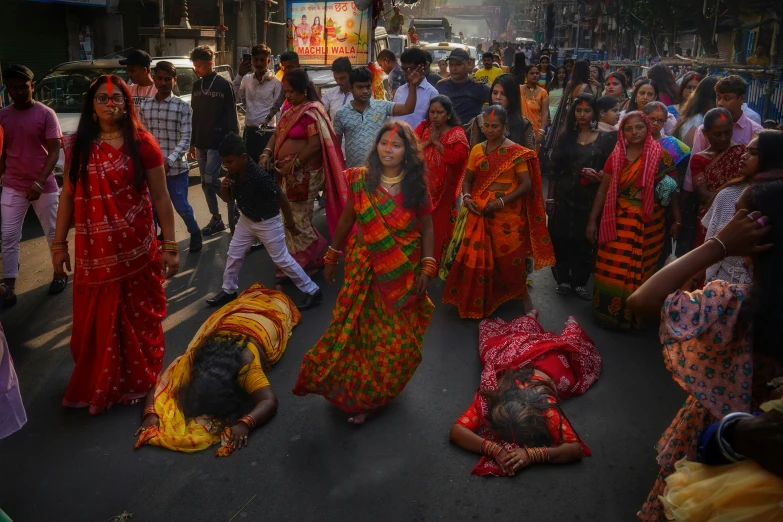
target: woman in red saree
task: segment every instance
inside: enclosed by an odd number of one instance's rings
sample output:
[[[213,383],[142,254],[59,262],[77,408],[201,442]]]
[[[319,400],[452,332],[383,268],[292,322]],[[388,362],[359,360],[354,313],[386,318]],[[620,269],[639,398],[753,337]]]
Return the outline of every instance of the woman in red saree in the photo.
[[[60,198],[53,252],[54,272],[64,275],[71,268],[67,239],[70,224],[75,223],[75,259],[71,348],[75,365],[63,402],[66,407],[89,407],[89,413],[97,414],[117,403],[133,402],[144,397],[154,385],[161,368],[164,350],[162,322],[166,312],[166,300],[163,288],[163,266],[167,266],[167,277],[173,276],[179,267],[172,206],[166,186],[162,155],[155,139],[140,125],[129,89],[119,76],[101,76],[89,87],[77,132],[66,143],[66,177]],[[152,204],[156,207],[164,239],[162,246],[155,237]]]
[[[487,318],[502,304],[513,299],[522,299],[526,311],[533,309],[528,296],[526,260],[532,257],[535,270],[554,265],[554,254],[546,223],[540,170],[536,153],[510,141],[504,135],[508,114],[500,105],[492,105],[484,110],[484,131],[487,141],[474,147],[470,156],[463,185],[464,201],[468,211],[463,238],[453,238],[454,242],[460,242],[454,261],[448,272],[442,302],[457,306],[461,318]]]
[[[601,358],[593,342],[571,316],[560,335],[543,330],[537,319],[537,310],[507,323],[500,319],[482,321],[479,327],[479,355],[483,369],[479,388],[470,407],[457,419],[450,432],[450,439],[465,450],[484,455],[472,472],[477,475],[509,476],[532,464],[560,464],[577,461],[592,453],[579,437],[560,408],[559,400],[583,394],[599,377],[602,365]]]
[[[427,182],[433,206],[432,218],[435,236],[434,252],[436,260],[440,260],[448,240],[451,239],[457,215],[457,197],[461,188],[469,151],[467,136],[461,126],[450,99],[439,94],[430,100],[428,120],[423,121],[414,132],[422,143],[427,172]]]
[[[344,159],[327,114],[316,93],[312,88],[306,72],[302,70],[287,71],[283,79],[283,86],[287,102],[275,131],[259,161],[260,166],[268,167],[272,158],[278,181],[291,203],[296,227],[301,233],[295,236],[286,229],[286,244],[291,255],[306,271],[323,267],[323,254],[327,246],[327,240],[313,227],[314,201],[322,189],[326,195],[326,216],[330,234],[333,234],[347,197],[348,189],[344,174]],[[282,272],[278,272],[278,277],[283,277]]]
[[[306,353],[293,393],[297,395],[318,394],[351,415],[348,422],[361,425],[369,414],[385,406],[401,393],[420,363],[423,338],[434,308],[426,293],[427,283],[437,274],[433,254],[432,206],[424,177],[424,163],[413,131],[405,122],[393,121],[384,124],[377,137],[366,167],[349,169],[346,173],[350,184],[350,198],[341,217],[329,250],[324,276],[328,284],[335,282],[337,261],[344,243],[351,236],[346,252],[345,283],[338,296],[330,326],[314,348]],[[357,233],[350,234],[355,224]]]
[[[693,155],[690,162],[694,191],[699,199],[700,203],[694,247],[700,246],[705,241],[706,229],[701,222],[709,209],[715,196],[721,187],[731,180],[738,177],[741,164],[741,158],[745,152],[747,146],[732,142],[733,121],[730,113],[724,108],[715,108],[706,113],[703,124],[704,134],[711,145],[705,150]]]

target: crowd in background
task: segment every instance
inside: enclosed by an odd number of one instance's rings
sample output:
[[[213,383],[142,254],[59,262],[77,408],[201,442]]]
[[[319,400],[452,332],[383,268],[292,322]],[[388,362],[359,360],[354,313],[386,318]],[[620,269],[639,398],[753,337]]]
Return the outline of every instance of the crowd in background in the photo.
[[[223,456],[247,444],[250,432],[274,416],[278,403],[263,370],[279,359],[301,313],[321,303],[324,296],[312,277],[322,268],[327,285],[336,281],[336,266],[344,258],[344,279],[328,330],[305,356],[293,393],[322,395],[359,425],[402,392],[420,362],[423,338],[434,308],[426,289],[433,278],[444,280],[442,303],[454,306],[461,318],[487,319],[504,303],[519,301],[521,317],[510,323],[489,319],[480,324],[479,353],[483,369],[479,394],[450,431],[453,442],[482,456],[474,474],[511,475],[532,464],[573,462],[591,454],[558,406],[560,400],[586,392],[601,373],[601,358],[592,341],[572,318],[559,334],[544,331],[529,292],[531,271],[551,267],[553,292],[587,301],[601,327],[641,329],[644,316],[659,316],[667,368],[691,396],[658,445],[661,473],[638,517],[649,521],[711,505],[695,491],[719,487],[716,475],[732,473],[760,495],[752,507],[763,510],[779,494],[759,486],[782,476],[780,460],[762,452],[771,445],[766,423],[779,423],[783,408],[766,382],[781,376],[780,319],[775,270],[783,261],[783,219],[778,208],[783,191],[783,132],[765,129],[745,102],[747,84],[738,76],[713,77],[694,70],[676,77],[665,64],[656,64],[641,78],[579,59],[553,65],[549,50],[496,46],[482,53],[479,65],[461,48],[436,65],[424,50],[382,51],[376,64],[360,67],[341,57],[331,65],[336,86],[319,94],[293,52],[283,53],[278,74],[269,68],[271,49],[256,44],[232,83],[214,72],[212,49],[198,46],[190,55],[197,75],[190,106],[173,94],[177,67],[136,50],[125,61],[131,86],[117,76],[102,76],[90,85],[77,132],[63,140],[53,110],[32,99],[33,75],[25,66],[12,66],[3,73],[14,104],[0,111],[3,284],[0,289],[6,307],[15,305],[22,220],[31,205],[42,223],[54,263],[50,293],[62,292],[74,271],[72,351],[75,367],[62,404],[99,413],[118,403],[145,402],[138,443],[194,452],[220,442]],[[175,211],[188,227],[190,253],[201,250],[203,236],[232,230],[221,291],[206,302],[220,308],[199,331],[187,353],[163,370],[165,299],[163,283],[179,269],[179,246],[174,234]],[[278,284],[290,280],[304,295],[297,306],[281,292],[255,286],[240,295],[237,280],[246,254],[261,242],[277,267]],[[197,160],[210,220],[201,230],[188,199],[188,157]],[[63,188],[58,188],[51,171],[62,147],[66,158]],[[0,345],[1,378],[13,384],[6,347]],[[9,402],[16,428],[26,421],[19,399]],[[314,226],[316,211],[325,209],[327,236]],[[239,407],[239,394],[250,395],[255,405],[249,413]],[[240,103],[247,114],[241,137],[235,104]],[[715,472],[705,465],[728,462],[741,464]],[[67,243],[73,223],[74,249]]]

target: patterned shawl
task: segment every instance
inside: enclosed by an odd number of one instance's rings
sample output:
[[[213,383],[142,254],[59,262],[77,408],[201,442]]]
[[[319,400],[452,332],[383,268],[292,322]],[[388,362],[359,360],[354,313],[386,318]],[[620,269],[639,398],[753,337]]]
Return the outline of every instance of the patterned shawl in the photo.
[[[618,140],[614,150],[608,159],[605,168],[606,172],[612,176],[605,202],[601,220],[599,235],[599,242],[602,243],[616,239],[616,210],[620,173],[628,164],[626,157],[626,148],[627,144],[622,131],[625,122],[634,117],[640,118],[648,128],[641,157],[642,165],[635,184],[642,189],[642,218],[644,222],[648,222],[654,210],[654,201],[655,175],[658,170],[663,151],[662,147],[652,136],[651,122],[642,111],[632,111],[627,113],[620,123],[620,132],[618,132]]]

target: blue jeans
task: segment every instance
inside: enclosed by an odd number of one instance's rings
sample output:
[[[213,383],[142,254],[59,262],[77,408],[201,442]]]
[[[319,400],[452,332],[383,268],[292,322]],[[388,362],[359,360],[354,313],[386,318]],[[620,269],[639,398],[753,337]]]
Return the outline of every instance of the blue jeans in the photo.
[[[186,225],[189,233],[193,234],[201,231],[194,216],[194,212],[188,201],[188,170],[176,175],[168,175],[166,179],[168,191],[174,208]]]
[[[196,149],[196,154],[200,172],[202,188],[205,196],[209,211],[215,216],[220,214],[218,203],[218,197],[221,183],[219,177],[222,161],[217,150],[209,149]]]

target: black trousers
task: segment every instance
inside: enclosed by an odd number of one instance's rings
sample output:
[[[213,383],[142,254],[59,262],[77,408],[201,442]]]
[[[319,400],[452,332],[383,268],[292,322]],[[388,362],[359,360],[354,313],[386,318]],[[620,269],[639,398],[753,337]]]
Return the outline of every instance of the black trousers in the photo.
[[[249,127],[245,126],[243,136],[248,153],[248,156],[253,159],[257,163],[263,151],[263,150],[267,145],[273,133],[260,131],[259,127]]]
[[[589,210],[575,208],[560,201],[556,197],[555,214],[549,221],[548,227],[556,259],[552,272],[558,284],[567,283],[573,287],[585,287],[594,268],[594,259],[595,253],[594,246],[586,239],[586,231],[589,214]]]

